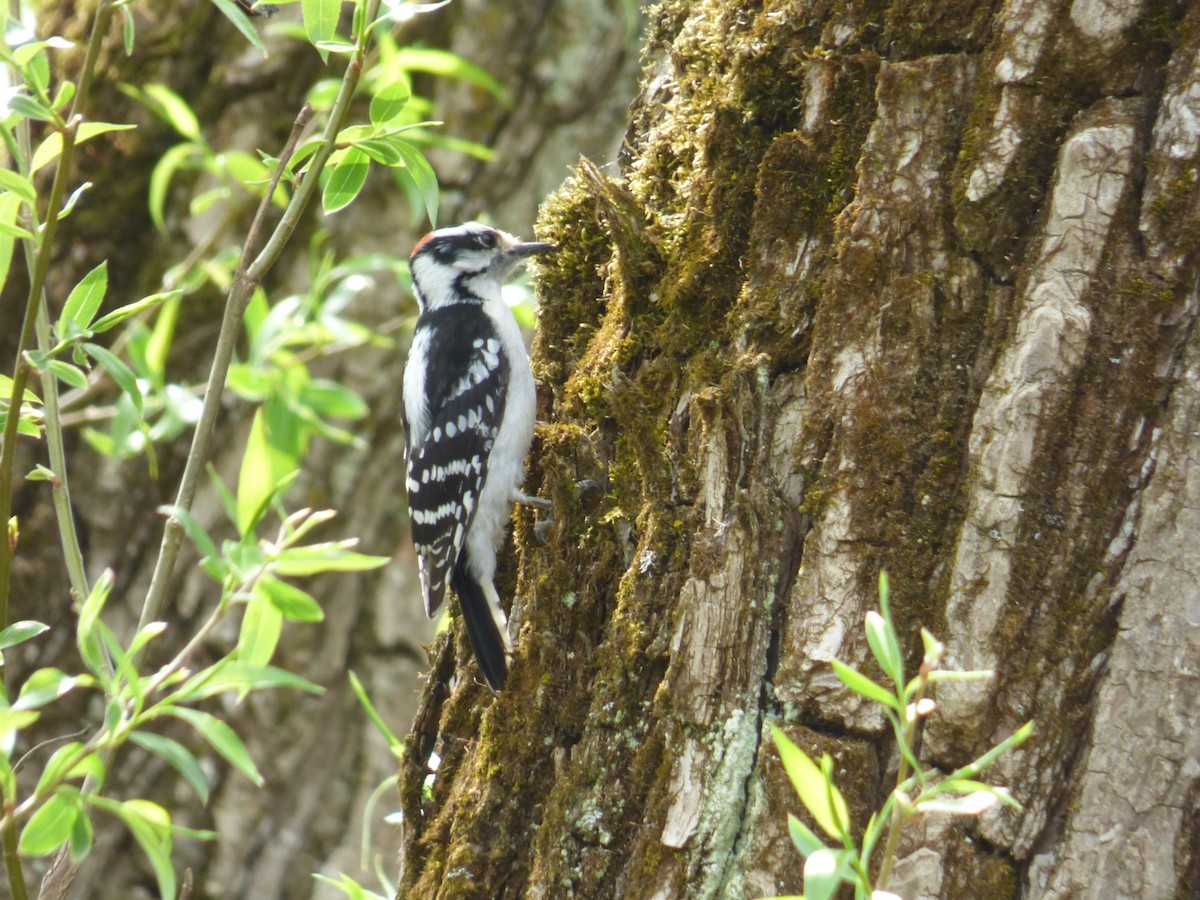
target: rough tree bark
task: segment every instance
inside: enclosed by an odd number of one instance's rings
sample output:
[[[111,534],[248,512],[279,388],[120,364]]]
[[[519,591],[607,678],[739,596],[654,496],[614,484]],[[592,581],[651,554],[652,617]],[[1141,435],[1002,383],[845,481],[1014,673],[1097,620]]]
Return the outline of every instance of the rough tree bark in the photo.
[[[364,717],[347,684],[346,669],[355,668],[396,732],[411,722],[432,628],[421,609],[403,499],[399,410],[403,348],[367,348],[325,361],[321,373],[357,388],[372,407],[361,452],[318,442],[288,506],[337,507],[343,512],[328,533],[361,536],[364,551],[398,557],[389,568],[360,578],[329,578],[312,585],[328,616],[321,626],[287,630],[277,661],[327,688],[321,699],[282,693],[221,710],[242,734],[268,782],[260,791],[207,756],[214,792],[206,810],[165,766],[131,753],[107,782],[116,796],[149,796],[169,806],[183,824],[222,831],[216,844],[177,843],[176,859],[196,871],[194,898],[342,896],[315,884],[310,873],[346,871],[371,884],[374,875],[358,871],[361,818],[369,793],[395,771],[395,760]],[[477,89],[419,77],[417,92],[432,97],[446,133],[496,147],[495,161],[475,164],[448,152],[434,156],[444,191],[441,223],[486,213],[504,228],[529,236],[537,201],[561,179],[580,151],[603,156],[617,146],[636,75],[636,19],[625,3],[541,0],[505,10],[483,0],[460,0],[435,14],[418,17],[397,38],[451,49],[493,74],[514,101],[508,109]],[[115,121],[137,121],[139,130],[85,145],[80,175],[97,184],[65,225],[49,294],[59,302],[82,274],[107,257],[113,307],[158,289],[163,272],[209,236],[172,215],[168,236],[156,235],[146,210],[147,183],[153,164],[179,137],[116,90],[121,81],[166,83],[193,104],[212,147],[279,151],[308,88],[323,75],[316,52],[305,45],[265,33],[272,55],[263,60],[206,0],[132,4],[137,23],[136,52],[126,58],[118,22],[107,42],[94,109]],[[144,460],[106,465],[77,438],[69,449],[69,467],[91,577],[110,566],[118,578],[109,612],[119,633],[132,630],[162,536],[156,506],[172,502],[187,443],[158,448],[161,478],[148,479]],[[55,626],[46,639],[5,658],[16,675],[49,664],[71,669],[74,625],[45,485],[27,483],[16,498],[22,541],[15,571],[13,618],[38,618]],[[324,222],[341,252],[405,254],[428,224],[415,222],[399,188],[380,175],[357,204]],[[74,898],[153,897],[153,875],[129,834],[116,825],[97,828],[97,844],[74,885]],[[170,372],[199,378],[210,358],[222,299],[213,291],[187,298]],[[211,609],[215,589],[186,552],[176,570],[162,655]],[[355,318],[385,326],[414,308],[395,284],[382,281],[356,299]],[[234,484],[249,419],[246,409],[231,402],[217,439],[219,471]],[[45,4],[43,31],[82,38],[90,26],[93,2]],[[272,301],[304,286],[309,224],[267,285]],[[9,361],[21,309],[6,299],[0,306],[0,347]],[[198,516],[218,534],[226,527],[216,496],[208,491],[197,501]],[[376,808],[375,851],[394,869],[394,838],[378,819],[394,802]],[[19,473],[41,460],[39,448],[27,441]],[[218,242],[236,240],[250,222],[248,210]],[[73,721],[47,726],[53,735],[77,730]],[[284,7],[276,21],[299,17],[299,5]]]
[[[1197,242],[1200,213],[1200,6],[1147,0],[879,0],[667,0],[654,12],[620,172],[572,178],[543,208],[540,235],[563,246],[543,274],[536,357],[542,417],[530,484],[556,504],[548,530],[520,512],[511,587],[522,625],[508,689],[493,700],[472,676],[450,681],[455,659],[469,659],[461,637],[440,644],[400,778],[406,819],[402,897],[740,898],[799,891],[800,861],[786,835],[785,813],[800,811],[765,732],[773,720],[810,752],[830,751],[860,829],[894,777],[894,745],[880,715],[843,689],[827,664],[832,657],[871,670],[861,623],[885,567],[912,665],[922,624],[946,640],[953,667],[995,669],[995,680],[940,690],[922,753],[946,771],[1035,718],[1036,738],[996,768],[1025,811],[995,810],[976,820],[934,818],[905,838],[893,888],[904,897],[1193,897],[1200,888],[1200,545],[1196,544],[1200,403]],[[429,751],[441,761],[429,786]]]

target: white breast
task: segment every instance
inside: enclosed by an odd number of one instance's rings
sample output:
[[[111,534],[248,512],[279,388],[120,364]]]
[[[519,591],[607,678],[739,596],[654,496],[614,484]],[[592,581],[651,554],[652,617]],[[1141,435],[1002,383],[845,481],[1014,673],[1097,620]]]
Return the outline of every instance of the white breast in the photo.
[[[492,321],[510,365],[510,375],[504,417],[489,459],[489,465],[478,508],[467,539],[468,546],[474,559],[490,557],[503,539],[509,521],[514,495],[524,481],[524,462],[532,442],[536,412],[536,392],[527,352],[519,329],[510,309],[498,296],[485,302],[484,310]]]

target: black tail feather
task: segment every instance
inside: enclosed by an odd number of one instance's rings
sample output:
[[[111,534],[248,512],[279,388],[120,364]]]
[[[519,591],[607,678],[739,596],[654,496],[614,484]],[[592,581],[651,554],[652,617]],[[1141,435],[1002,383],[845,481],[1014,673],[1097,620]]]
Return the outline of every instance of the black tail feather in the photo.
[[[451,575],[451,586],[458,596],[469,641],[481,672],[492,691],[501,691],[505,686],[508,670],[505,648],[506,643],[489,608],[487,598],[478,584],[464,570],[460,564]]]

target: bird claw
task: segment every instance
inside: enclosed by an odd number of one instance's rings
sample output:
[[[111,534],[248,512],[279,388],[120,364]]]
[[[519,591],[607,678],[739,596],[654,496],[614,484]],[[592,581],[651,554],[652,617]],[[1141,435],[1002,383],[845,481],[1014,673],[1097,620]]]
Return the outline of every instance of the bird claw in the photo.
[[[541,509],[550,509],[552,505],[551,501],[547,499],[525,494],[519,490],[514,493],[514,500],[524,505],[530,506]]]
[[[552,514],[535,523],[533,530],[534,537],[539,546],[545,546],[549,543],[550,531],[554,524],[554,518]],[[546,511],[552,509],[552,502],[547,499],[528,495],[516,490],[514,494],[514,501]],[[602,490],[602,486],[598,481],[589,478],[577,481],[575,485],[575,495],[577,499],[589,492]]]

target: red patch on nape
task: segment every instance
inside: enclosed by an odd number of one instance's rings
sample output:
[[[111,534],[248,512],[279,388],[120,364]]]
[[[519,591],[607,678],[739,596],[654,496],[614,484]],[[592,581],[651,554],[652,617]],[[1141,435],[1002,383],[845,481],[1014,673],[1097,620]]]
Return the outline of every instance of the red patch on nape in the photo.
[[[419,252],[433,237],[434,233],[430,232],[420,239],[413,248],[410,254],[410,259],[416,256]]]

